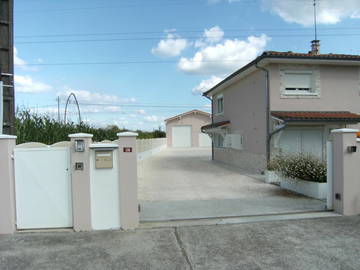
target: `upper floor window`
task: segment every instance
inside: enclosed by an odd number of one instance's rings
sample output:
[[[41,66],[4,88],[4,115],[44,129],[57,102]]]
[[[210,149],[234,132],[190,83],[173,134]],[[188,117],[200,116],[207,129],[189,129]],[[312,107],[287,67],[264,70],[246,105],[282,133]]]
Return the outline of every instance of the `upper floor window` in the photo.
[[[279,65],[280,79],[280,90],[282,98],[320,98],[321,90],[320,73],[320,69],[318,66],[310,65],[303,65],[297,64],[287,65]]]
[[[284,74],[284,89],[285,94],[301,95],[304,94],[311,94],[315,93],[314,84],[314,79],[313,72],[311,71],[303,71],[298,70],[294,71],[285,71]]]
[[[217,107],[216,112],[218,114],[220,114],[224,112],[224,100],[222,95],[218,96],[216,98],[216,109]]]

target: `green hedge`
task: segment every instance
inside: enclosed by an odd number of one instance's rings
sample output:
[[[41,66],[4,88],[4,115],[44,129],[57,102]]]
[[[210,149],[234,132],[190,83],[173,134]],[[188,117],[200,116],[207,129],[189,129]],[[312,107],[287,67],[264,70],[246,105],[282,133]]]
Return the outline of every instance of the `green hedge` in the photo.
[[[65,141],[69,140],[68,135],[75,133],[89,133],[94,135],[93,141],[114,140],[118,137],[115,135],[119,132],[129,131],[126,129],[121,129],[116,126],[110,126],[106,128],[97,128],[84,123],[79,124],[59,122],[48,116],[35,114],[28,111],[21,111],[17,113],[15,123],[16,127],[17,143],[19,144],[29,142],[40,142],[49,145],[61,141]],[[147,132],[139,130],[135,131],[139,134],[139,139],[158,138],[166,137],[166,133],[159,129],[151,132]]]
[[[297,154],[294,155],[279,156],[273,159],[269,162],[268,169],[280,172],[280,173],[286,177],[308,181],[314,182],[318,182],[323,183],[327,181],[327,170],[326,163],[314,156],[309,154]]]

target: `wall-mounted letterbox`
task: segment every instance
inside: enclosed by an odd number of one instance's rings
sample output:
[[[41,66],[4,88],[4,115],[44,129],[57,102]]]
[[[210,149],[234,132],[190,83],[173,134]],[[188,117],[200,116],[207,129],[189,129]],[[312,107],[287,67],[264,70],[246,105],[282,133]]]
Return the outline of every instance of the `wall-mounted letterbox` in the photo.
[[[98,169],[113,168],[113,150],[96,150],[95,153],[95,168]]]
[[[75,140],[75,152],[84,152],[85,150],[85,141],[83,140]]]

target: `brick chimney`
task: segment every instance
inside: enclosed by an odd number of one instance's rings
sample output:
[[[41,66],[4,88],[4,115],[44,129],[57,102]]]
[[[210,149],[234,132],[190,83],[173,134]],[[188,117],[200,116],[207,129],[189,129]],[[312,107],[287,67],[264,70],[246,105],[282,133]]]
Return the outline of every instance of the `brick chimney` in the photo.
[[[319,55],[320,53],[320,40],[312,40],[311,43],[311,52],[310,50],[309,54],[314,55]]]

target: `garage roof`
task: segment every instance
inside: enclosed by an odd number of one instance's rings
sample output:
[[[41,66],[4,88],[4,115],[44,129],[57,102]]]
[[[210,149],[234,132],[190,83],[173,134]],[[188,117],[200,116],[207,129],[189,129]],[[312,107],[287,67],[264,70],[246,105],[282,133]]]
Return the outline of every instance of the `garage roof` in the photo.
[[[355,123],[360,122],[360,115],[346,111],[272,111],[271,114],[273,116],[281,119],[287,122],[304,122],[302,121],[311,122],[348,122]]]
[[[163,120],[166,122],[177,119],[178,118],[179,118],[192,114],[201,114],[208,117],[211,117],[211,114],[208,113],[203,111],[198,110],[194,109],[196,110],[193,110],[186,112],[182,114],[177,115],[170,118]]]

